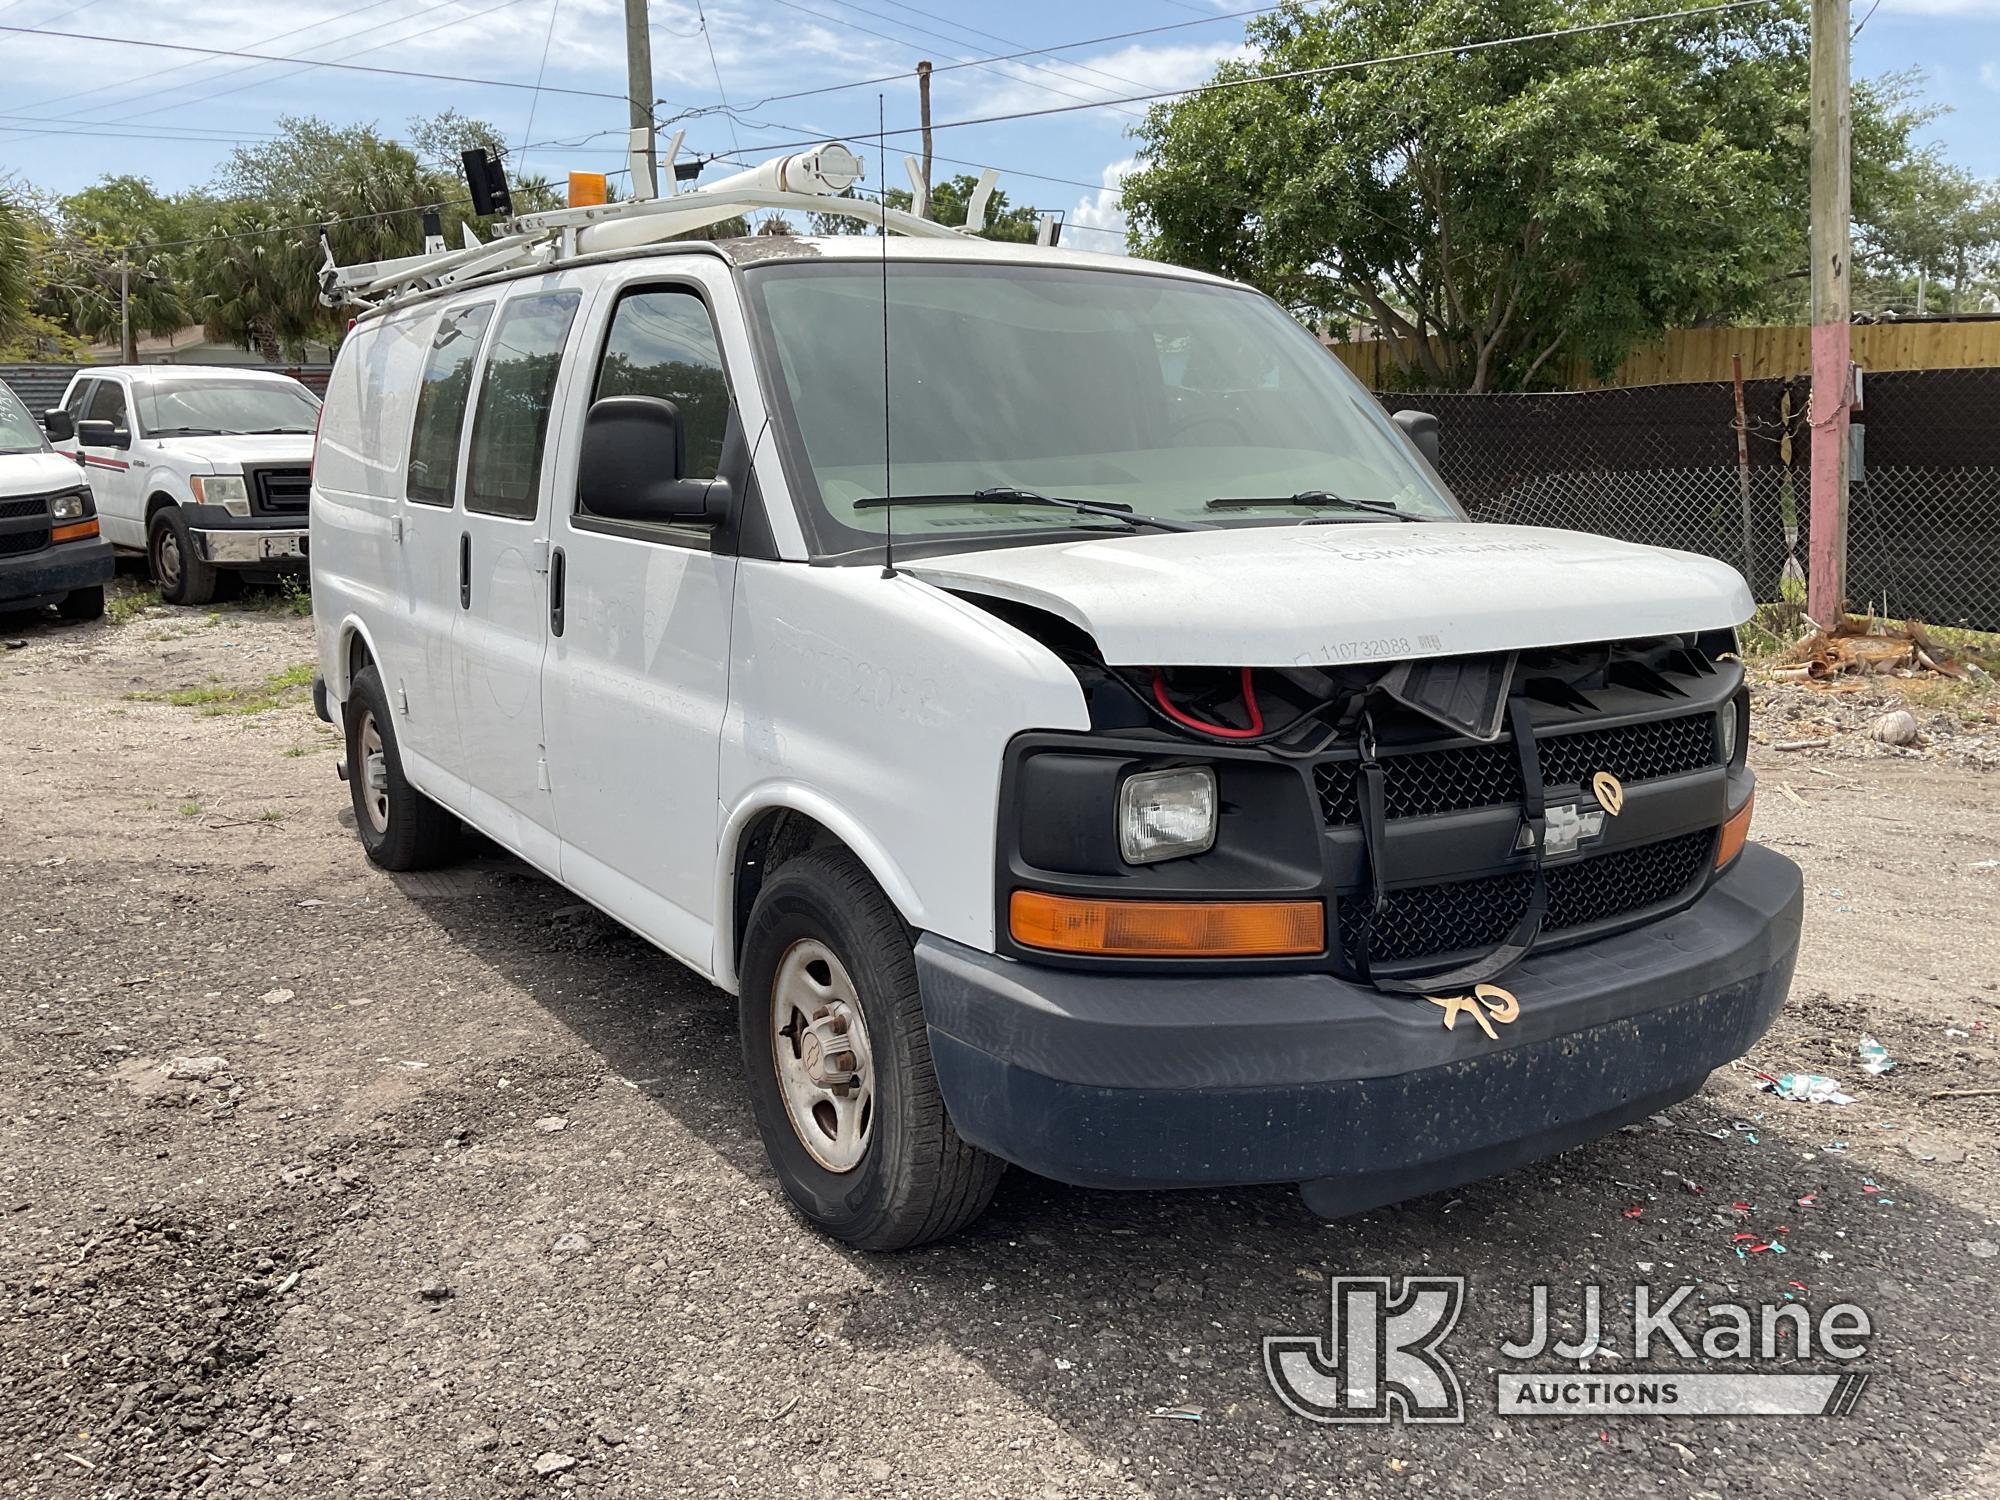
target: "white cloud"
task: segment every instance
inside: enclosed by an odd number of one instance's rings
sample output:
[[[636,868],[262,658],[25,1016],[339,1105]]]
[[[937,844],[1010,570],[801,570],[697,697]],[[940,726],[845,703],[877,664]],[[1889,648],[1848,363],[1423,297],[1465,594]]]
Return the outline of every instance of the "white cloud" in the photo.
[[[1120,200],[1122,179],[1136,164],[1135,158],[1127,158],[1104,167],[1102,175],[1103,188],[1080,198],[1068,216],[1068,226],[1085,231],[1073,242],[1078,249],[1107,253],[1125,254],[1124,236],[1127,222]]]

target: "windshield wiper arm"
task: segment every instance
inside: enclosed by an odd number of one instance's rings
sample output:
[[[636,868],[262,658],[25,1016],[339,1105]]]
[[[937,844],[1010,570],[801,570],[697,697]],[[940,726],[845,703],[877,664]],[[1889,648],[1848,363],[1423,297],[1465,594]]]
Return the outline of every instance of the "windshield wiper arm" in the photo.
[[[1102,502],[1047,495],[1009,486],[1000,486],[967,493],[864,498],[853,505],[856,510],[896,507],[929,507],[976,503],[999,503],[1060,508],[1119,521],[1135,528],[1144,526],[1167,532],[1183,532],[1210,529],[1206,523],[1157,517],[1134,512],[1129,506],[1114,502]]]
[[[1312,508],[1339,508],[1383,515],[1401,521],[1422,522],[1430,518],[1400,508],[1389,502],[1351,498],[1322,490],[1305,490],[1286,497],[1226,497],[1210,500],[1204,508],[1212,511],[1286,506]]]
[[[179,426],[153,429],[148,435],[155,437],[172,437],[206,435],[224,435],[222,429],[188,426]]]

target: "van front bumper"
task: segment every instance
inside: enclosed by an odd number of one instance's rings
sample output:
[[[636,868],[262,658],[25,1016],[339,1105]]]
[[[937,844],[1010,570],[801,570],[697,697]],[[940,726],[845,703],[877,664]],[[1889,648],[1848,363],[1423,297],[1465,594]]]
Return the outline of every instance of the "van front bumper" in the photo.
[[[101,538],[58,542],[28,554],[0,559],[0,609],[23,610],[57,602],[72,591],[106,584],[114,577],[115,564],[112,546]]]
[[[1783,1006],[1795,964],[1802,910],[1802,879],[1791,861],[1753,844],[1696,904],[1676,915],[1596,942],[1531,956],[1503,978],[1520,1003],[1519,1018],[1491,1040],[1465,1015],[1447,1032],[1439,1005],[1315,974],[1204,978],[1098,975],[1013,962],[926,934],[915,950],[935,1069],[952,1120],[964,1139],[1041,1175],[1083,1186],[1139,1188],[1297,1182],[1316,1213],[1350,1214],[1494,1174],[1598,1137],[1696,1092],[1711,1070],[1745,1053]]]

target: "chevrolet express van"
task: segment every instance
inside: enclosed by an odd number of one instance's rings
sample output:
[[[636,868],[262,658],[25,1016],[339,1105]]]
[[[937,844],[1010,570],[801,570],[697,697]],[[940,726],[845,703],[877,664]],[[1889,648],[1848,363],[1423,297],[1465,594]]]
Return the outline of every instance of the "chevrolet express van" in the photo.
[[[74,462],[54,450],[30,413],[9,386],[0,381],[0,614],[40,610],[53,603],[64,620],[83,621],[102,617],[105,607],[105,586],[114,575],[113,551],[101,536],[91,487]]]
[[[1238,285],[1161,264],[976,240],[860,237],[684,242],[547,259],[410,292],[360,315],[334,368],[315,455],[310,552],[323,710],[343,728],[355,818],[368,857],[394,871],[445,861],[467,823],[737,997],[749,1100],[783,1189],[811,1223],[859,1247],[901,1248],[951,1233],[979,1215],[1008,1163],[1072,1184],[1134,1188],[1293,1182],[1328,1217],[1440,1189],[1588,1141],[1686,1096],[1760,1037],[1787,995],[1800,929],[1799,872],[1748,840],[1747,700],[1734,629],[1753,609],[1741,577],[1718,561],[1581,534],[1467,522],[1417,441],[1272,300]]]

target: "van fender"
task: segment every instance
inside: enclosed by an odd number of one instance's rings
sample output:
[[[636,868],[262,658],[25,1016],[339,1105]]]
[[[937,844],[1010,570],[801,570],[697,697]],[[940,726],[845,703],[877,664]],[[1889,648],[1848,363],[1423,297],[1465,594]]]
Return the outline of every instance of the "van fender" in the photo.
[[[380,667],[382,660],[369,629],[359,616],[350,612],[341,619],[335,633],[336,649],[331,660],[325,664],[324,675],[332,695],[344,704],[351,693],[351,677],[349,666],[352,659],[354,642],[359,639],[371,660]]]
[[[754,786],[727,816],[718,844],[712,980],[729,994],[737,993],[739,980],[734,923],[736,892],[737,851],[747,828],[760,815],[778,809],[801,813],[827,829],[862,863],[903,918],[912,928],[923,929],[925,910],[921,899],[890,853],[853,815],[818,789],[791,781],[774,781]]]

